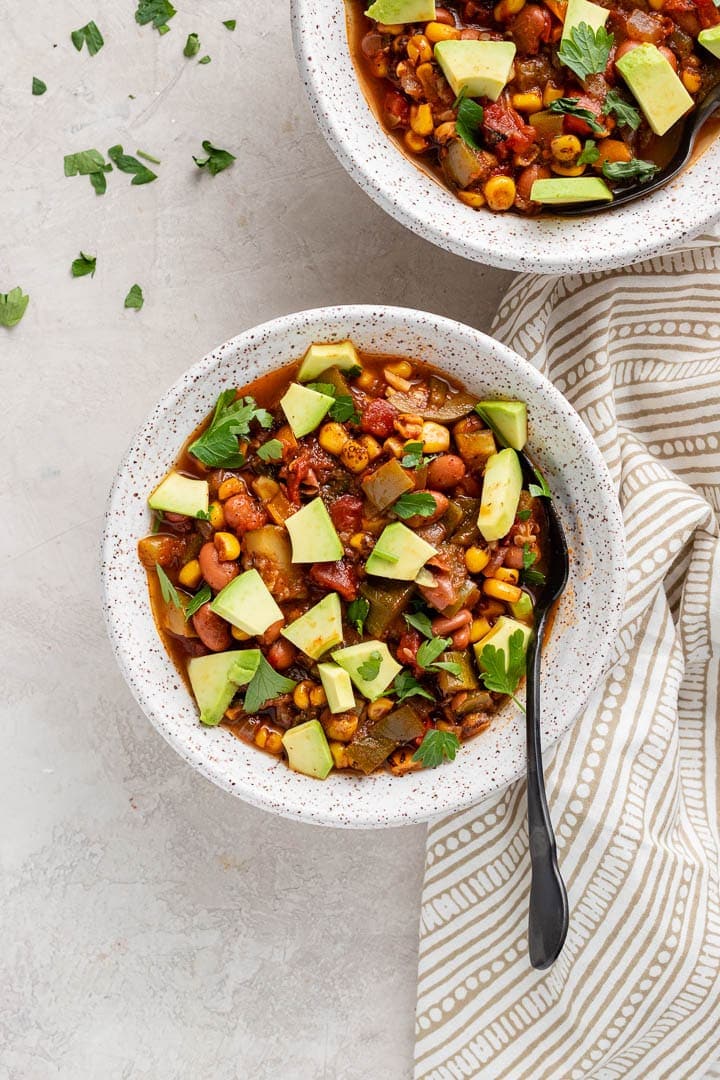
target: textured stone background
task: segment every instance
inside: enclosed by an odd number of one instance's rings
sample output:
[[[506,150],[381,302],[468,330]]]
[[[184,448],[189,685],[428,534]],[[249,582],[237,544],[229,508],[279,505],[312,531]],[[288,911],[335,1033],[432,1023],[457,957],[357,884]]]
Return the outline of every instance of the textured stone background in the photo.
[[[39,0],[34,4],[0,3],[3,50],[0,103],[0,292],[21,284],[32,300],[22,325],[0,334],[2,468],[0,474],[3,640],[0,782],[0,978],[0,1076],[27,1080],[196,1080],[200,1077],[264,1080],[394,1080],[411,1075],[418,894],[423,861],[423,827],[380,833],[333,832],[276,819],[224,795],[181,763],[147,723],[116,670],[99,613],[97,551],[107,490],[131,434],[162,392],[196,359],[243,328],[286,311],[341,302],[390,302],[437,311],[485,329],[511,275],[466,263],[411,236],[376,208],[340,168],[315,128],[294,67],[286,6],[237,0],[181,0],[169,35],[134,25],[134,0]],[[158,182],[140,188],[113,172],[104,198],[96,197],[87,178],[63,178],[63,154],[117,143],[161,157]],[[192,165],[204,137],[238,154],[234,167],[213,180]],[[107,43],[95,58],[74,51],[68,34],[94,17]],[[97,276],[72,281],[68,268],[80,249],[98,256]],[[187,32],[197,31],[213,63],[203,67],[181,55]],[[123,311],[124,294],[136,280],[146,291],[143,312]],[[49,84],[45,97],[30,97],[33,74]],[[238,18],[234,35],[220,24]]]

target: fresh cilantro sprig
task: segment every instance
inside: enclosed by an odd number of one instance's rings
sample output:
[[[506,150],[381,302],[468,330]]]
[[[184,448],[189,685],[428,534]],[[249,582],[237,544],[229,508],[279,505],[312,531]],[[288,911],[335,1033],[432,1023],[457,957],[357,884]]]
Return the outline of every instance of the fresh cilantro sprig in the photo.
[[[525,712],[524,706],[515,696],[519,684],[525,673],[525,660],[524,637],[522,630],[516,630],[508,640],[508,653],[488,643],[482,650],[480,659],[483,670],[481,678],[487,690],[508,695]]]
[[[414,441],[405,443],[404,452],[400,462],[401,466],[405,468],[416,469],[421,469],[427,464],[430,458],[423,455],[424,443],[419,441]]]
[[[47,89],[45,82],[37,77],[33,76],[32,83],[32,96],[41,96],[46,93]]]
[[[77,175],[88,175],[96,194],[101,195],[105,193],[107,186],[105,174],[113,170],[112,164],[105,162],[104,156],[96,148],[64,156],[64,173],[66,177],[73,177]]]
[[[84,26],[71,32],[71,40],[77,51],[81,51],[85,43],[90,56],[95,56],[102,48],[104,44],[104,40],[100,31],[95,22],[91,20]]]
[[[461,671],[459,664],[453,661],[441,661],[437,658],[452,645],[452,638],[434,637],[430,640],[427,640],[420,645],[416,658],[417,665],[427,671],[445,670],[458,677]]]
[[[432,495],[426,492],[411,492],[403,494],[392,506],[392,510],[400,519],[407,519],[417,515],[428,517],[435,513],[437,505]]]
[[[474,101],[463,97],[458,106],[456,120],[456,131],[459,137],[468,145],[478,151],[481,147],[476,136],[483,122],[485,109]]]
[[[534,497],[544,497],[551,498],[552,494],[546,481],[542,473],[536,468],[534,468],[534,473],[538,482],[537,484],[529,483],[528,490],[530,495]]]
[[[429,616],[423,612],[404,614],[404,619],[407,624],[413,628],[419,631],[422,635],[428,639],[432,639],[434,636]]]
[[[532,569],[537,560],[538,556],[531,548],[529,543],[523,544],[522,558],[523,566],[521,576],[524,584],[537,585],[544,585],[546,581],[545,575],[536,569]]]
[[[197,591],[188,603],[185,609],[185,618],[187,622],[201,607],[212,599],[212,593],[208,585],[204,585],[198,592]]]
[[[73,261],[71,267],[71,271],[73,278],[83,277],[89,275],[94,278],[96,269],[97,257],[85,254],[81,251],[78,258]]]
[[[460,747],[460,741],[454,733],[431,728],[426,732],[422,742],[413,755],[412,760],[419,761],[425,768],[434,768],[446,761],[454,760]]]
[[[585,122],[594,134],[605,134],[605,129],[603,125],[599,123],[595,114],[589,109],[578,105],[579,98],[561,98],[552,102],[547,110],[553,113],[572,116]]]
[[[18,286],[11,290],[6,294],[0,293],[0,326],[8,328],[15,326],[20,322],[24,315],[30,300],[29,295],[23,293],[22,289]]]
[[[588,164],[594,164],[598,159],[601,154],[594,139],[587,139],[577,160],[577,165]]]
[[[206,65],[211,63],[211,57],[206,54],[198,60],[198,64],[202,65]]]
[[[329,416],[334,420],[340,423],[346,422],[359,423],[360,417],[356,410],[352,396],[340,393],[332,383],[308,383],[308,388],[334,399],[334,403],[329,410]]]
[[[228,20],[224,20],[222,24],[230,31],[235,31],[237,23],[236,19],[230,19]]]
[[[283,455],[283,443],[277,439],[270,439],[257,448],[257,456],[266,463],[281,460]]]
[[[237,398],[235,390],[229,389],[222,392],[218,398],[211,423],[201,436],[190,445],[189,452],[195,457],[209,467],[237,468],[244,464],[245,456],[238,451],[238,437],[249,434],[251,421],[256,421],[264,428],[269,428],[272,423],[272,417],[266,410],[259,408],[252,397]]]
[[[627,126],[632,130],[637,130],[641,122],[641,115],[639,110],[625,100],[617,90],[609,90],[605,98],[603,106],[603,114],[607,115],[611,113],[615,114],[618,124]]]
[[[528,520],[531,516],[532,512],[530,509],[525,509],[517,511],[517,516],[518,520],[524,522]]]
[[[198,168],[202,169],[206,168],[213,177],[228,168],[236,160],[235,155],[226,150],[213,146],[211,142],[203,139],[202,146],[207,156],[204,160],[193,155],[193,159]]]
[[[182,610],[182,605],[177,590],[162,567],[157,563],[156,570],[160,586],[161,594],[162,598],[165,603],[171,603],[180,610]]]
[[[605,177],[612,180],[623,181],[636,179],[641,183],[646,182],[652,178],[658,170],[658,166],[648,161],[634,158],[627,162],[612,162],[606,161],[603,165],[602,172]]]
[[[125,297],[124,308],[138,310],[142,309],[144,302],[143,290],[139,284],[133,284]]]
[[[199,52],[200,46],[199,34],[192,32],[194,33],[189,33],[183,51],[183,56],[190,58],[195,56]]]
[[[376,650],[371,652],[367,660],[362,664],[358,666],[358,673],[360,677],[368,682],[372,682],[379,674],[382,662],[382,656],[380,652]]]
[[[348,621],[356,630],[359,635],[362,635],[365,623],[370,610],[370,602],[365,598],[361,597],[349,603],[347,610],[347,617]]]
[[[562,40],[557,56],[560,62],[572,70],[582,82],[590,75],[603,72],[606,68],[614,41],[614,35],[601,26],[594,30],[586,22],[581,22],[571,30],[569,35]]]
[[[157,179],[157,175],[134,156],[124,154],[122,145],[118,144],[108,149],[108,156],[118,170],[127,174],[133,175],[132,185],[137,186],[149,183]]]
[[[269,701],[294,689],[296,682],[277,673],[263,656],[261,655],[258,667],[247,687],[244,702],[244,708],[247,713],[254,713]]]
[[[391,693],[396,695],[398,704],[413,696],[422,697],[435,702],[435,698],[426,690],[420,684],[409,671],[403,669],[395,678]]]
[[[166,34],[171,28],[166,24],[176,14],[176,10],[168,0],[138,0],[135,19],[138,24],[143,26],[149,23],[162,35]]]

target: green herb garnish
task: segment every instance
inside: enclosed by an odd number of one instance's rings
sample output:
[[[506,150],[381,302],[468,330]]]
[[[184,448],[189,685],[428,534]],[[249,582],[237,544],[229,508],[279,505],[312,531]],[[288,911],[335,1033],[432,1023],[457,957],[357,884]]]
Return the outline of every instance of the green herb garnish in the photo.
[[[247,688],[244,701],[244,708],[247,713],[254,713],[269,701],[294,689],[296,682],[277,673],[261,653],[259,665]]]
[[[214,176],[226,169],[234,162],[235,156],[228,151],[220,148],[214,147],[208,140],[204,140],[201,145],[208,156],[201,160],[193,155],[193,160],[199,168],[207,168],[209,173]]]
[[[47,90],[47,86],[44,81],[36,77],[33,77],[32,82],[32,96],[42,96]]]
[[[411,492],[403,494],[393,505],[392,509],[399,518],[406,519],[417,515],[428,517],[435,513],[437,505],[433,496],[426,492]]]
[[[594,164],[598,159],[600,155],[600,152],[597,147],[595,140],[587,139],[584,145],[582,151],[577,160],[577,165],[586,164]]]
[[[22,289],[18,286],[11,290],[6,294],[0,293],[0,326],[9,328],[18,324],[23,317],[27,308],[29,301],[29,295],[23,293]]]
[[[125,299],[124,306],[127,309],[134,309],[139,310],[143,307],[144,299],[142,289],[138,284],[134,284],[130,289]]]
[[[237,22],[236,19],[230,19],[228,20],[224,20],[222,24],[230,31],[235,31]]]
[[[627,126],[633,130],[637,130],[641,122],[641,115],[638,109],[629,103],[615,90],[609,90],[605,99],[602,110],[604,114],[614,113],[619,124]]]
[[[87,45],[88,53],[92,56],[96,55],[104,45],[104,40],[102,35],[94,21],[90,21],[84,26],[72,32],[70,36],[73,44],[77,51],[81,51],[84,43]]]
[[[423,456],[423,452],[424,442],[409,442],[405,444],[404,453],[400,462],[401,466],[405,468],[419,469],[423,467],[429,459]]]
[[[397,695],[397,703],[399,704],[408,698],[415,696],[419,696],[435,702],[435,698],[426,690],[420,684],[409,671],[403,669],[395,678],[391,692]]]
[[[372,682],[379,674],[382,662],[382,654],[378,651],[373,651],[365,662],[357,667],[358,673],[361,678],[368,682]]]
[[[125,154],[122,146],[118,144],[108,149],[108,156],[119,171],[133,176],[132,185],[136,186],[149,183],[158,178],[156,174],[135,157]]]
[[[158,165],[161,164],[161,160],[155,157],[144,151],[140,150],[136,150],[136,154],[138,158],[142,158],[150,163]]]
[[[96,267],[97,257],[80,252],[79,257],[74,260],[71,266],[72,277],[76,278],[89,275],[94,277]]]
[[[359,635],[363,634],[364,625],[370,610],[370,602],[365,598],[359,598],[349,603],[347,610],[347,617],[348,621],[356,630]]]
[[[176,10],[168,0],[138,0],[135,19],[138,24],[143,26],[149,23],[162,35],[168,32],[170,28],[167,23],[176,14]]]
[[[524,522],[528,520],[531,516],[532,511],[529,509],[525,509],[517,512],[517,516],[518,520]]]
[[[351,395],[339,394],[334,384],[317,382],[307,384],[308,388],[334,399],[334,403],[329,410],[329,417],[338,422],[359,423],[360,417],[356,411]]]
[[[605,162],[602,169],[603,175],[608,179],[621,181],[635,179],[642,183],[651,179],[658,170],[658,166],[651,162],[634,158],[628,162]]]
[[[431,639],[434,637],[429,616],[423,612],[417,612],[404,615],[404,619],[407,624],[420,632],[426,639]]]
[[[522,555],[523,570],[528,570],[537,560],[537,553],[532,550],[530,544],[526,542],[523,546]]]
[[[529,484],[528,489],[530,495],[534,497],[551,497],[551,492],[543,475],[537,468],[534,468],[534,473],[538,482],[537,484]]]
[[[546,581],[545,575],[536,569],[531,569],[536,562],[538,557],[537,553],[532,550],[529,543],[524,543],[522,554],[523,568],[521,574],[523,584],[538,585],[544,585]]]
[[[187,622],[201,607],[212,599],[212,593],[208,585],[204,585],[199,591],[195,593],[188,603],[185,609],[185,618]]]
[[[202,65],[206,65],[210,63],[211,63],[211,58],[210,56],[206,54],[198,61],[198,64]]]
[[[525,673],[526,665],[525,661],[524,636],[522,630],[517,630],[508,639],[508,656],[506,661],[506,652],[488,643],[481,651],[481,663],[484,669],[480,676],[486,688],[490,691],[509,695],[524,712],[524,705],[514,697],[519,684]]]
[[[157,563],[156,570],[160,586],[161,594],[162,598],[165,603],[171,603],[180,610],[182,610],[182,605],[177,591],[162,567]]]
[[[77,175],[88,175],[96,194],[101,195],[105,193],[107,185],[105,175],[108,172],[112,171],[112,164],[106,163],[103,155],[94,148],[86,151],[64,156],[64,172],[66,177],[73,177]]]
[[[426,732],[421,744],[415,752],[412,760],[421,762],[424,767],[433,768],[446,761],[454,761],[460,746],[460,742],[457,736],[452,732],[443,731],[438,729],[430,729]]]
[[[569,68],[583,81],[590,75],[603,72],[606,68],[614,41],[614,35],[601,26],[595,31],[587,23],[582,22],[571,29],[569,35],[562,41],[557,55],[560,62]]]
[[[265,462],[277,461],[282,459],[283,453],[283,443],[277,439],[271,439],[259,446],[256,452],[258,457]]]
[[[446,670],[455,675],[460,675],[460,666],[452,661],[439,661],[438,657],[451,646],[452,642],[451,638],[435,637],[422,643],[417,652],[416,661],[418,665],[425,670],[434,671],[441,669]]]
[[[585,122],[594,134],[604,134],[605,130],[604,126],[598,122],[597,118],[593,112],[589,109],[578,105],[579,98],[561,98],[551,103],[548,110],[553,113],[573,116]]]
[[[456,132],[468,145],[477,150],[482,149],[476,138],[476,134],[483,122],[484,114],[484,108],[472,100],[464,98],[458,104],[456,123]]]
[[[257,421],[265,430],[271,426],[272,418],[266,410],[258,408],[252,397],[238,398],[234,389],[229,389],[222,392],[218,398],[211,423],[204,433],[188,447],[189,452],[195,457],[209,467],[238,468],[244,464],[245,456],[238,451],[238,437],[249,434],[251,421]]]
[[[190,33],[187,38],[183,51],[183,55],[188,58],[193,57],[199,52],[200,46],[200,40],[197,33]]]

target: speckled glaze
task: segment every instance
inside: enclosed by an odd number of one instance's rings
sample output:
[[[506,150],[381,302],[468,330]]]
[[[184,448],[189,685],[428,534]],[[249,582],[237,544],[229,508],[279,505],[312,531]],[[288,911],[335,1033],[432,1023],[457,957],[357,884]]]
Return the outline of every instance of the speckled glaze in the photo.
[[[425,239],[468,259],[511,270],[560,274],[603,270],[630,264],[672,248],[720,219],[720,139],[668,186],[652,195],[606,214],[570,219],[547,216],[528,218],[515,214],[471,210],[406,157],[378,123],[362,91],[349,52],[343,0],[291,0],[293,37],[297,62],[316,120],[339,161],[364,190],[388,213]]]
[[[331,826],[378,827],[421,821],[470,805],[519,776],[525,768],[524,726],[515,707],[506,709],[487,732],[463,745],[454,764],[397,778],[383,773],[364,778],[333,774],[323,783],[292,773],[283,763],[248,746],[223,729],[201,727],[195,706],[160,640],[152,618],[145,575],[136,555],[137,540],[149,530],[146,496],[172,464],[186,436],[208,414],[221,390],[241,385],[303,354],[310,342],[351,338],[361,349],[416,358],[444,368],[481,396],[518,397],[528,403],[530,419],[529,450],[544,472],[556,498],[572,556],[569,586],[561,601],[543,661],[543,736],[547,745],[571,726],[607,665],[621,617],[625,590],[625,558],[621,515],[605,464],[583,423],[561,394],[524,359],[480,332],[439,316],[402,308],[349,306],[312,310],[282,317],[243,333],[213,352],[186,373],[159,403],[136,436],[119,469],[110,495],[102,553],[102,577],[106,622],[119,664],[138,703],[159,732],[190,764],[227,791],[278,814]]]

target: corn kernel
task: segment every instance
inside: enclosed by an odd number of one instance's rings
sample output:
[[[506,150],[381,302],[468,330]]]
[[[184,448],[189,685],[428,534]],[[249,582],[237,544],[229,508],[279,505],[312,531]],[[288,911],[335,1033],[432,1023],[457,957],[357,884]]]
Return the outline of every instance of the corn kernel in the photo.
[[[435,127],[434,136],[436,142],[443,145],[456,135],[456,125],[454,121],[446,121]]]
[[[432,61],[433,53],[432,47],[427,37],[423,34],[415,34],[409,38],[407,46],[407,54],[410,60],[415,64]]]
[[[370,461],[370,456],[368,450],[359,440],[349,439],[344,445],[340,453],[340,459],[345,467],[352,472],[358,474],[364,471],[367,467]]]
[[[682,72],[681,77],[683,84],[688,92],[692,94],[695,94],[699,92],[702,86],[702,76],[697,70],[687,69]]]
[[[329,748],[333,758],[334,765],[338,769],[348,768],[350,765],[347,755],[347,748],[345,744],[340,742],[331,740],[329,743]]]
[[[522,590],[517,586],[492,578],[486,578],[483,584],[483,590],[484,594],[490,597],[506,603],[517,603],[520,599],[522,595]]]
[[[494,10],[494,16],[497,21],[505,21],[511,18],[521,10],[525,5],[525,0],[500,0],[500,3],[496,4]]]
[[[404,379],[408,379],[412,375],[413,369],[411,363],[406,360],[401,360],[385,365],[384,370]]]
[[[514,203],[516,191],[516,185],[512,178],[502,175],[498,175],[490,178],[484,186],[484,193],[490,208],[495,211],[504,211],[509,209]]]
[[[357,442],[364,446],[368,454],[370,463],[375,460],[382,454],[382,448],[378,441],[372,436],[368,434],[364,434],[358,437]]]
[[[658,11],[662,11],[664,6],[664,0],[649,0],[649,5],[653,10]]]
[[[381,697],[372,702],[368,705],[367,712],[368,719],[372,721],[378,721],[392,710],[394,703],[390,698],[385,697]]]
[[[370,391],[374,388],[376,381],[375,375],[370,370],[365,370],[355,379],[355,386],[359,389],[366,391]]]
[[[180,570],[178,576],[179,583],[187,588],[196,589],[202,579],[202,574],[198,559],[192,559],[183,566]]]
[[[485,197],[481,192],[471,191],[457,191],[456,193],[459,200],[461,201],[466,205],[474,209],[478,209],[482,207],[487,203]]]
[[[423,449],[425,453],[430,454],[440,453],[448,450],[450,445],[450,431],[443,425],[435,422],[425,421],[422,426],[421,433],[418,440],[423,442]]]
[[[489,562],[490,558],[489,552],[485,549],[475,546],[470,546],[465,553],[465,563],[469,572],[473,574],[478,574],[482,572]]]
[[[372,56],[368,61],[371,72],[377,78],[381,79],[387,77],[389,70],[387,55],[383,52],[379,52]]]
[[[246,489],[244,482],[239,477],[229,477],[220,484],[218,491],[218,499],[222,502],[237,494],[244,493]]]
[[[282,751],[283,746],[281,734],[277,731],[262,723],[255,731],[254,736],[254,742],[258,747],[278,756]]]
[[[529,115],[539,111],[543,108],[543,100],[541,94],[533,90],[532,92],[516,93],[512,95],[511,102],[513,107],[518,111]]]
[[[543,106],[546,108],[555,101],[561,99],[564,95],[564,88],[557,87],[550,83],[547,83],[543,92]]]
[[[233,534],[225,531],[221,531],[216,533],[213,539],[215,548],[218,553],[219,560],[223,562],[232,561],[238,558],[240,554],[240,544],[238,538]]]
[[[519,579],[519,574],[518,570],[501,566],[496,569],[493,575],[497,580],[503,581],[512,584],[517,584]]]
[[[296,685],[293,694],[293,701],[296,707],[303,711],[309,709],[310,705],[310,692],[316,685],[310,680],[303,680]]]
[[[322,686],[313,686],[310,692],[310,705],[315,708],[323,706],[327,703],[327,698],[324,690]]]
[[[318,436],[318,440],[322,448],[335,456],[339,455],[343,448],[350,438],[347,432],[343,426],[336,422],[328,422],[321,427]]]
[[[413,153],[420,154],[426,151],[429,146],[428,140],[422,136],[411,130],[407,130],[404,135],[404,142],[407,148]]]
[[[413,131],[420,136],[428,136],[433,133],[434,127],[432,112],[430,105],[425,103],[411,107],[410,116],[410,125]]]
[[[453,26],[438,22],[433,22],[426,23],[425,30],[425,36],[430,42],[435,43],[442,41],[454,39],[455,40],[459,39],[461,34],[460,30]]]
[[[551,164],[551,171],[557,175],[568,177],[575,177],[583,175],[586,169],[586,164],[571,165],[563,164],[556,161]]]
[[[573,134],[565,134],[554,137],[551,142],[551,153],[556,160],[565,163],[573,162],[580,154],[582,150],[582,145],[579,139]]]
[[[363,532],[357,532],[351,536],[349,543],[352,548],[360,552],[364,551],[367,541],[367,535]]]
[[[235,626],[231,626],[231,635],[235,640],[240,641],[246,641],[250,639],[252,635],[251,635],[246,632]]]
[[[483,638],[490,631],[491,626],[488,620],[484,616],[473,620],[470,630],[470,639],[471,643],[475,643]]]
[[[210,503],[208,511],[209,517],[209,522],[214,530],[220,530],[225,526],[225,520],[222,505],[216,501]]]

